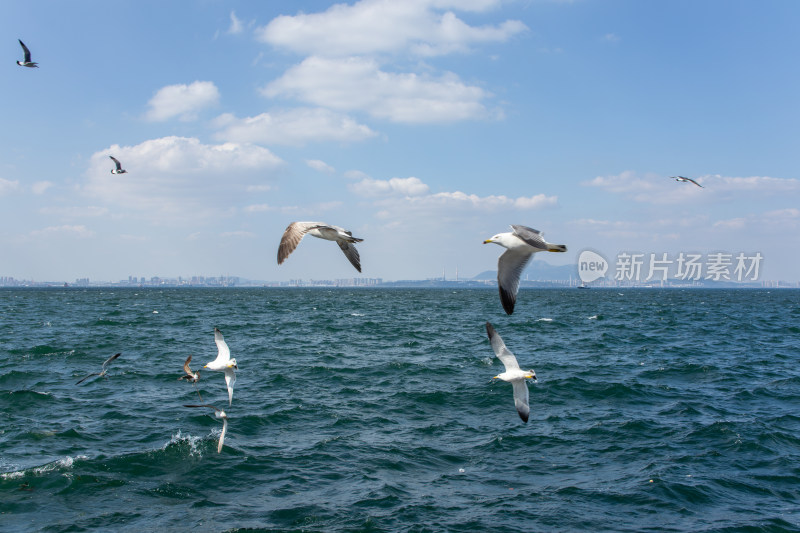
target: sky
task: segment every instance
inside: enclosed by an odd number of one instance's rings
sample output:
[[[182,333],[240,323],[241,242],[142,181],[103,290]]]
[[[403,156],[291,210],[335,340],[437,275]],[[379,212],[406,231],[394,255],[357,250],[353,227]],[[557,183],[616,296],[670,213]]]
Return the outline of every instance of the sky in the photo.
[[[118,280],[136,277],[238,276],[255,280],[340,279],[359,276],[335,244],[307,237],[283,265],[276,265],[277,248],[284,229],[291,221],[319,221],[344,227],[359,239],[363,277],[389,280],[470,277],[495,268],[502,248],[482,242],[516,223],[541,230],[549,242],[568,245],[567,254],[538,253],[536,258],[554,265],[576,264],[581,251],[591,250],[614,262],[618,254],[761,254],[761,280],[800,280],[800,71],[798,67],[800,3],[792,1],[669,0],[414,0],[304,1],[61,1],[0,2],[0,33],[3,37],[0,85],[0,276],[39,280]],[[40,68],[24,68],[18,38],[25,42]],[[129,173],[112,176],[110,154],[118,158]],[[703,188],[669,179],[676,174],[696,179]]]

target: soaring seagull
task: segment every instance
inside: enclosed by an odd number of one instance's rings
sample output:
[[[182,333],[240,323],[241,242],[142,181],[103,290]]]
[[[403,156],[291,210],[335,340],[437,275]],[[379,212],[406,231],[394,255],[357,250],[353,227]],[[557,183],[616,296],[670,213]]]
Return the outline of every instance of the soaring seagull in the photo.
[[[215,406],[208,404],[204,404],[200,405],[184,405],[185,407],[196,408],[209,408],[214,409],[216,418],[219,418],[223,420],[223,428],[219,439],[217,452],[220,453],[223,446],[224,440],[226,434],[227,426],[227,422],[228,418],[224,410],[216,408]]]
[[[545,241],[542,232],[525,226],[517,225],[511,225],[512,231],[498,234],[484,241],[484,243],[495,243],[504,247],[508,250],[502,254],[498,260],[498,285],[502,306],[507,314],[512,315],[519,286],[520,276],[533,254],[541,251],[556,252],[566,252],[568,248],[564,245],[552,244]]]
[[[121,162],[114,157],[112,156],[108,156],[114,161],[116,168],[111,170],[112,175],[113,174],[118,174],[127,173],[127,170],[122,169]]]
[[[353,237],[351,232],[337,226],[330,225],[320,222],[292,222],[286,229],[283,235],[279,246],[277,258],[278,264],[282,264],[295,249],[306,234],[319,238],[336,242],[352,265],[361,273],[360,256],[353,243],[362,242],[363,239]]]
[[[229,396],[229,405],[232,405],[233,387],[236,380],[235,370],[238,369],[237,363],[235,358],[230,358],[230,351],[219,329],[215,327],[214,331],[215,337],[215,342],[218,348],[218,353],[217,357],[214,361],[207,363],[204,367],[210,370],[223,371]]]
[[[679,182],[689,182],[699,187],[703,188],[705,188],[701,185],[696,181],[694,179],[681,176],[673,176],[672,179],[674,179]]]
[[[22,41],[18,39],[19,42],[23,50],[24,56],[23,61],[17,61],[16,63],[21,66],[33,68],[38,68],[38,64],[31,61],[31,55],[30,51],[27,47]]]
[[[487,333],[495,355],[501,360],[506,370],[492,379],[500,379],[512,383],[514,400],[517,411],[521,419],[527,423],[530,411],[529,404],[529,396],[526,379],[531,379],[536,380],[536,373],[532,370],[524,371],[520,369],[519,365],[515,356],[508,350],[500,336],[488,321],[486,327]]]
[[[199,371],[192,371],[189,366],[193,355],[189,355],[186,360],[183,366],[184,372],[186,374],[178,378],[178,380],[186,380],[191,383],[196,383],[199,379]]]
[[[121,353],[116,353],[116,354],[107,359],[102,365],[102,371],[95,373],[91,373],[86,376],[77,382],[76,385],[81,383],[87,379],[92,376],[106,377],[107,370],[107,366],[121,355]]]

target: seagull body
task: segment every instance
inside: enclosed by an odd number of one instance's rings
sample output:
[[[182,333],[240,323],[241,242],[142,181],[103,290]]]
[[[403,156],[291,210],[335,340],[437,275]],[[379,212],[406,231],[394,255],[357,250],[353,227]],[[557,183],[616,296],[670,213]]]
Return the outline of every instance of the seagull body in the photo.
[[[112,175],[113,174],[118,174],[127,173],[127,170],[122,169],[121,162],[114,157],[112,156],[108,156],[114,161],[116,168],[111,170]]]
[[[277,259],[280,266],[295,249],[306,234],[319,238],[336,242],[352,265],[361,273],[360,256],[353,243],[362,242],[363,239],[353,237],[351,232],[340,227],[318,222],[292,222],[286,229],[280,242]]]
[[[24,57],[23,61],[17,61],[16,63],[21,66],[33,68],[38,68],[38,64],[31,61],[31,54],[29,50],[26,46],[22,41],[18,39],[19,42],[23,50]]]
[[[214,331],[215,335],[215,342],[218,348],[218,356],[214,361],[207,363],[204,367],[210,370],[223,371],[229,396],[229,405],[232,405],[233,387],[236,380],[235,371],[238,367],[235,358],[230,358],[230,351],[219,329],[215,327]]]
[[[200,407],[201,408],[205,407],[213,409],[215,412],[215,417],[223,420],[223,428],[219,438],[218,447],[218,453],[220,453],[223,446],[224,440],[226,434],[227,428],[227,422],[228,418],[224,410],[216,408],[215,406],[208,404],[204,404],[200,405],[184,405],[185,407],[196,408]]]
[[[519,286],[520,275],[534,253],[543,251],[554,252],[566,252],[568,248],[564,245],[551,244],[545,241],[542,232],[525,226],[517,225],[511,225],[512,231],[498,234],[484,241],[484,243],[495,243],[504,247],[508,250],[502,254],[498,260],[498,286],[502,305],[507,314],[512,315]]]
[[[106,377],[107,370],[107,366],[113,361],[121,355],[121,353],[117,353],[109,358],[102,364],[102,368],[101,372],[95,373],[91,373],[86,376],[76,383],[76,385],[81,383],[90,377],[95,375],[99,377]]]
[[[688,182],[693,184],[701,188],[705,188],[696,181],[694,179],[681,176],[673,176],[672,179],[674,179],[679,182]]]
[[[520,369],[519,365],[515,356],[508,350],[499,334],[495,330],[491,324],[487,321],[486,326],[487,333],[492,347],[495,354],[501,361],[505,367],[505,371],[492,379],[500,379],[512,383],[515,406],[520,417],[523,421],[527,423],[530,411],[529,404],[529,395],[527,385],[525,379],[531,379],[536,380],[536,373],[532,370],[524,371]]]

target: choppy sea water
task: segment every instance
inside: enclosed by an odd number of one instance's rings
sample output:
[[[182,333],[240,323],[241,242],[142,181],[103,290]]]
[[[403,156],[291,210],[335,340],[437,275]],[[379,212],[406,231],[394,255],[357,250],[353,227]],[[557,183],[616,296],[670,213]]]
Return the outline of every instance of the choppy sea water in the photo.
[[[504,315],[496,290],[316,289],[4,289],[0,299],[0,531],[483,531],[800,531],[800,290],[521,290],[514,316]],[[212,328],[219,327],[240,367],[230,408],[222,374],[203,370],[198,388],[206,402],[225,408],[230,420],[222,454],[216,451],[221,425],[210,410],[183,408],[198,401],[194,386],[178,380],[186,356],[192,353],[194,369],[217,357]],[[540,381],[530,384],[531,420],[524,424],[515,412],[510,384],[490,379],[503,370],[488,344],[484,324],[490,320],[524,368],[534,368]],[[123,355],[109,366],[109,378],[75,383],[118,350]]]

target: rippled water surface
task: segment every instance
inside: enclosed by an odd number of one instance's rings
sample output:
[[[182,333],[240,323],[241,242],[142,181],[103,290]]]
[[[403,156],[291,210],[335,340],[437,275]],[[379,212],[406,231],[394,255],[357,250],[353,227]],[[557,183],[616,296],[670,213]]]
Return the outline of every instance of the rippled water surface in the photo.
[[[0,299],[0,531],[235,531],[239,530],[378,531],[799,531],[800,527],[800,290],[521,290],[514,316],[504,315],[496,290],[152,289],[4,289]],[[240,367],[230,408],[222,374],[203,370],[197,387],[205,401],[226,409],[230,421],[222,454],[216,451],[221,425],[211,410],[182,407],[199,401],[193,385],[177,380],[190,353],[194,369],[217,357],[212,328],[219,327]],[[540,381],[530,384],[531,417],[526,425],[515,412],[510,384],[490,380],[503,370],[485,336],[485,321],[491,321],[523,368],[534,368]],[[76,382],[117,351],[123,355],[109,366],[109,377]]]

